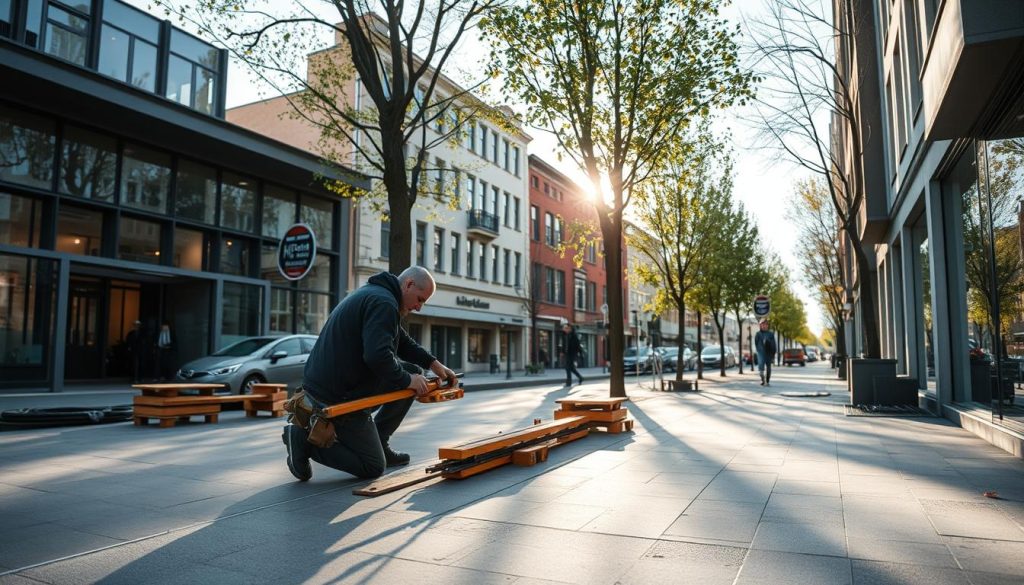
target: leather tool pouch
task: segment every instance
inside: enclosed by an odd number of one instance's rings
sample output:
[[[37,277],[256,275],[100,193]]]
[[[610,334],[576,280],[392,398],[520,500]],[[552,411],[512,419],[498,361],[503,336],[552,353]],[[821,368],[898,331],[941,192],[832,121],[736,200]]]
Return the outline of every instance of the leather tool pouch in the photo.
[[[334,424],[328,419],[322,417],[315,412],[309,420],[308,436],[307,441],[316,446],[322,448],[329,448],[337,442],[337,438]]]
[[[284,404],[285,411],[290,412],[288,421],[306,430],[310,429],[310,420],[314,413],[314,409],[304,390],[300,389]]]

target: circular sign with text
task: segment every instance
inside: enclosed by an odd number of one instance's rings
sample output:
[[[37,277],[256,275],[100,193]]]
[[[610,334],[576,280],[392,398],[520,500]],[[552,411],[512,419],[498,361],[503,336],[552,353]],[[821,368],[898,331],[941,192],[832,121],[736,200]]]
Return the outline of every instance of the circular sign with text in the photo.
[[[280,242],[278,250],[278,267],[281,274],[288,280],[301,280],[309,271],[313,265],[316,253],[316,241],[314,231],[306,224],[298,223],[288,228]]]
[[[761,318],[768,316],[770,312],[770,298],[765,295],[759,295],[755,297],[753,307],[753,312],[756,317]]]

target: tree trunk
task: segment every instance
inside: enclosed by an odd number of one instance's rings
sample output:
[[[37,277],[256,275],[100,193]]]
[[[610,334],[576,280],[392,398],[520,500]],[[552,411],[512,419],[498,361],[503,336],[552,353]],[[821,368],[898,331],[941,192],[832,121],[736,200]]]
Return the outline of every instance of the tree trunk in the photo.
[[[389,271],[396,275],[412,265],[411,214],[412,205],[410,201],[408,180],[405,170],[405,158],[400,139],[391,141],[383,139],[383,155],[387,160],[383,162],[385,169],[383,179],[388,195],[390,229],[389,248]]]
[[[738,372],[741,376],[744,372],[743,367],[744,363],[742,346],[743,347],[742,339],[743,341],[742,322],[740,319],[740,310],[736,309],[735,314],[739,334],[738,337]]]
[[[698,310],[697,313],[698,328],[697,335],[697,358],[696,362],[697,370],[697,379],[703,379],[702,347],[702,335],[703,329],[702,312]]]
[[[720,377],[726,377],[726,370],[724,338],[724,329],[725,313],[723,310],[722,315],[722,322],[720,325],[717,312],[714,313],[714,318],[719,340],[720,356]]]
[[[876,282],[875,272],[871,270],[870,264],[867,255],[860,246],[859,241],[854,241],[853,246],[858,273],[860,300],[862,308],[862,325],[864,334],[865,352],[865,358],[881,358],[881,349],[879,327],[876,308],[874,303]]]
[[[678,311],[681,316],[680,329],[680,333],[677,339],[677,346],[678,352],[677,356],[676,377],[677,382],[683,380],[683,374],[685,370],[685,360],[684,356],[686,319],[685,304],[685,300],[677,300],[677,307]]]
[[[599,214],[600,225],[605,244],[606,269],[609,312],[609,329],[608,334],[610,355],[608,357],[610,373],[609,385],[611,398],[626,397],[623,362],[624,345],[622,271],[622,239],[620,213]]]
[[[536,312],[534,311],[531,315],[531,364],[535,366],[537,365],[537,351],[538,347],[537,336],[537,321]]]

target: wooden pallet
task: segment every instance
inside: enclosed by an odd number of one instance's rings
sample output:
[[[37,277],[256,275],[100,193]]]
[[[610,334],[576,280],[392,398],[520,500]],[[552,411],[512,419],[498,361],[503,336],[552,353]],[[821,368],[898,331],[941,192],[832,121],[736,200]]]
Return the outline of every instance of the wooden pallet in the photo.
[[[566,411],[588,411],[599,410],[610,411],[622,408],[622,403],[628,400],[627,398],[591,399],[574,399],[564,398],[555,401],[561,406],[561,410]]]
[[[560,410],[553,411],[556,419],[563,419],[571,417],[585,417],[590,427],[612,434],[632,431],[634,421],[628,418],[628,411],[623,405],[627,398],[612,398],[610,399],[561,399],[557,401],[561,406]]]
[[[133,419],[136,426],[145,426],[150,419],[158,420],[163,428],[172,427],[178,422],[187,422],[191,416],[204,416],[204,422],[214,424],[218,422],[220,412],[223,404],[238,402],[243,402],[247,417],[255,417],[259,411],[269,411],[272,417],[284,416],[283,406],[287,396],[286,390],[277,390],[278,384],[266,384],[249,395],[214,395],[210,394],[184,395],[164,391],[159,394],[148,394],[133,397]]]

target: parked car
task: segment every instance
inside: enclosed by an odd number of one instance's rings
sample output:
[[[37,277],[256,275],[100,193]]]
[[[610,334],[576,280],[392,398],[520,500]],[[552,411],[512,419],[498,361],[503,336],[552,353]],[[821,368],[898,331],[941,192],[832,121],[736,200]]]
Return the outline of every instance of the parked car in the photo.
[[[290,393],[301,384],[305,364],[317,337],[310,335],[289,335],[285,336],[262,336],[245,338],[222,349],[209,356],[190,361],[177,371],[177,380],[201,383],[225,383],[231,393],[249,394],[254,383],[286,383]]]
[[[722,360],[724,360],[726,368],[730,368],[738,364],[735,352],[731,347],[725,345],[724,358],[721,346],[710,346],[705,348],[701,351],[700,360],[705,368],[716,368],[721,367]]]
[[[661,356],[663,371],[668,372],[675,372],[678,367],[678,362],[679,352],[678,347],[667,346],[669,347],[662,346],[662,347],[657,348]]]
[[[798,364],[803,367],[806,366],[806,356],[802,348],[789,348],[782,351],[782,361],[786,366],[790,366],[794,364]]]
[[[805,350],[805,353],[807,362],[815,362],[819,359],[818,355],[816,351],[812,349]]]
[[[649,347],[641,347],[639,354],[639,359],[640,365],[638,370],[642,373],[652,372],[656,362],[660,362],[661,358],[659,352],[653,350]],[[637,372],[637,349],[634,347],[630,347],[625,350],[623,360],[624,372]]]

